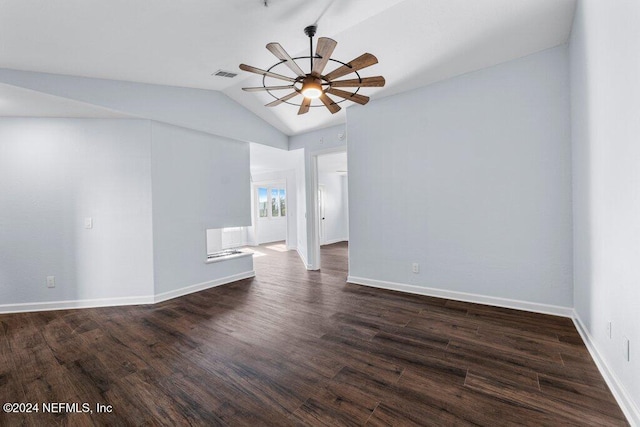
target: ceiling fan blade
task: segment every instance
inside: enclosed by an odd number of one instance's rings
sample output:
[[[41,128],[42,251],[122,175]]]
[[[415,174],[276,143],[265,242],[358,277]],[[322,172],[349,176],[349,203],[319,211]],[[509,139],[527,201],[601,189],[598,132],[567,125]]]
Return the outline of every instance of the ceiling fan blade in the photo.
[[[266,44],[266,48],[272,53],[280,60],[285,61],[284,64],[288,66],[295,74],[301,77],[306,77],[306,74],[304,72],[291,57],[284,49],[279,43],[275,43]]]
[[[385,85],[385,81],[384,77],[380,76],[373,77],[369,77],[360,79],[356,79],[333,81],[331,83],[331,87],[382,87]]]
[[[322,72],[329,60],[334,50],[338,43],[330,38],[322,37],[318,39],[316,50],[316,56],[319,56],[319,58],[315,58],[313,64],[313,68],[311,73],[318,77],[321,76]]]
[[[312,100],[309,98],[304,97],[303,101],[298,112],[298,115],[301,115],[306,113],[309,111]]]
[[[242,88],[242,90],[249,92],[255,92],[272,90],[276,90],[293,89],[295,85],[287,85],[283,86],[273,86],[261,87],[263,86],[257,87],[250,87]]]
[[[268,104],[264,106],[271,107],[279,105],[300,94],[298,91],[295,91],[291,93]]]
[[[327,108],[332,114],[334,114],[341,110],[341,107],[333,101],[330,97],[323,93],[320,97],[320,99]]]
[[[239,68],[244,71],[250,72],[258,74],[265,76],[274,78],[291,82],[296,82],[297,79],[270,72],[254,67],[244,64],[240,64]]]
[[[364,54],[353,60],[345,65],[341,66],[325,76],[325,80],[332,80],[336,78],[341,77],[348,74],[370,66],[378,63],[377,58],[373,55],[369,53],[364,53]]]
[[[355,102],[359,104],[364,105],[368,103],[370,99],[368,96],[361,95],[344,91],[338,89],[328,88],[327,92],[332,94],[346,99]]]

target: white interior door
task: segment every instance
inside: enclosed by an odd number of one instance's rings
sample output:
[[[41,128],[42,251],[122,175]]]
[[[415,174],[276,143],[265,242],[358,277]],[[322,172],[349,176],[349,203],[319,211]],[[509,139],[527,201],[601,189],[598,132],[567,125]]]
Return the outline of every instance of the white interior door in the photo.
[[[324,229],[325,215],[325,190],[324,185],[318,185],[318,211],[319,229],[320,245],[324,244],[326,241],[326,234]]]

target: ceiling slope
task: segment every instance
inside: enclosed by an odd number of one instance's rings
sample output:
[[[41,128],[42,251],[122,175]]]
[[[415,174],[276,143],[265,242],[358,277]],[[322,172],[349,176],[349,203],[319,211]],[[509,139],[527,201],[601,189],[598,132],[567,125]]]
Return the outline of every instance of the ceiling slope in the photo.
[[[260,85],[260,77],[239,71],[240,62],[266,69],[277,61],[264,47],[268,42],[278,42],[292,55],[307,55],[308,42],[302,28],[316,21],[321,14],[317,36],[331,37],[339,43],[332,58],[348,61],[366,51],[375,54],[381,62],[369,69],[365,75],[383,75],[387,82],[385,88],[368,88],[361,93],[376,99],[537,52],[567,42],[576,0],[335,0],[269,0],[266,8],[263,0],[193,0],[186,2],[159,0],[3,0],[0,8],[0,67],[11,69],[221,91],[284,133],[291,135],[344,122],[345,111],[332,115],[320,108],[315,108],[303,117],[298,117],[296,107],[286,105],[272,108],[262,106],[270,99],[266,94],[242,92],[241,87]],[[238,72],[239,76],[232,79],[211,76],[218,69]]]
[[[149,119],[246,142],[255,142],[285,149],[288,148],[288,137],[218,91],[129,82],[23,71],[0,69],[0,83],[89,104],[135,117]]]
[[[4,84],[0,84],[0,117],[52,117],[59,118],[63,117],[84,118],[131,118],[132,116],[108,109],[77,101],[57,96],[50,95],[35,91]]]

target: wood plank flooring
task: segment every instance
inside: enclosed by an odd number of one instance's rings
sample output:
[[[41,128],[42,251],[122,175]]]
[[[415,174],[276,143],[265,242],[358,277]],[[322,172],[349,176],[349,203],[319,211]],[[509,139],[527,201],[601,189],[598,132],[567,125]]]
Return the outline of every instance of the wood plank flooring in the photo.
[[[89,403],[94,413],[62,413],[0,414],[0,425],[253,425],[407,426],[428,425],[628,425],[569,319],[387,291],[347,284],[346,243],[322,248],[322,272],[307,272],[294,252],[283,252],[279,245],[256,248],[263,255],[254,257],[257,277],[153,305],[0,315],[0,402],[48,402]],[[112,413],[95,413],[95,403],[112,405]]]

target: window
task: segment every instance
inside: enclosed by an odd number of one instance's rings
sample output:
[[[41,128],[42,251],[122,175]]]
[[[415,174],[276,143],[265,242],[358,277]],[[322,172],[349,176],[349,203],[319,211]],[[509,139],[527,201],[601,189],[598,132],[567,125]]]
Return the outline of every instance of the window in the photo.
[[[281,216],[285,216],[286,214],[286,204],[285,200],[286,190],[284,189],[279,189],[280,207],[280,212]]]
[[[276,217],[280,216],[280,211],[279,194],[279,190],[275,188],[271,188],[271,201],[272,217]]]
[[[259,187],[257,189],[258,205],[258,214],[260,218],[277,218],[286,216],[286,190],[282,184],[277,186]]]
[[[260,187],[259,189],[258,187],[258,201],[259,217],[263,218],[268,217],[267,202],[267,188]]]

